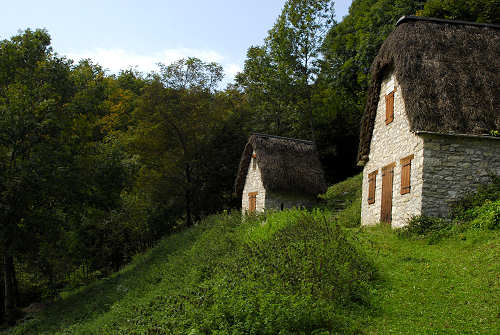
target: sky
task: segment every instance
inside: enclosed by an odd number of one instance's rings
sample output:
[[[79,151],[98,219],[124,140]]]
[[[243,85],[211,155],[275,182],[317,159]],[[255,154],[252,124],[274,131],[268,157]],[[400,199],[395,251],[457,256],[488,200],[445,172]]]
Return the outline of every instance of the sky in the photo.
[[[55,52],[77,61],[84,58],[90,58],[113,74],[133,66],[143,72],[156,71],[158,62],[169,64],[181,58],[196,57],[206,62],[215,61],[223,66],[226,76],[224,82],[231,82],[236,73],[242,70],[247,50],[251,45],[261,45],[280,13],[286,0],[127,0],[44,0],[25,0],[2,3],[2,18],[0,22],[0,40],[8,39],[22,30],[41,28],[47,29],[52,39],[52,46]],[[338,0],[335,4],[336,20],[340,21],[347,13],[352,0]]]

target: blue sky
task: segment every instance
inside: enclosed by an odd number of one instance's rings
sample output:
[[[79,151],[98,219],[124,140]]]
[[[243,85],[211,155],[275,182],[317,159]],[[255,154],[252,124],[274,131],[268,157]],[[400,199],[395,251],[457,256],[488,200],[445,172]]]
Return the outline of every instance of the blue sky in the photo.
[[[144,72],[155,70],[157,62],[170,63],[183,57],[194,56],[206,61],[215,61],[223,65],[226,73],[226,82],[232,80],[234,74],[242,68],[247,49],[252,45],[260,45],[280,13],[285,0],[163,0],[119,0],[84,0],[49,0],[41,1],[25,0],[2,3],[2,20],[0,20],[0,39],[7,39],[24,29],[47,28],[52,38],[52,46],[58,54],[67,56],[75,60],[90,58],[113,72],[133,66]],[[336,14],[338,22],[345,15],[352,0],[338,0],[335,5]]]

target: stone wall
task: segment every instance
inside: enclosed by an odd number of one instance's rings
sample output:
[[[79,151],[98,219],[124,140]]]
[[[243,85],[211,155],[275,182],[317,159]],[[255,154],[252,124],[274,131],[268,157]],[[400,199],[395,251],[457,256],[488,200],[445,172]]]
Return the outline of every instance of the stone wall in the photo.
[[[500,138],[481,138],[475,137],[422,134],[424,141],[424,154],[423,179],[424,177],[422,211],[423,215],[444,217],[448,215],[450,205],[466,193],[477,189],[478,185],[490,182],[489,174],[500,176]]]
[[[266,197],[265,203],[266,209],[273,209],[280,210],[283,204],[283,209],[292,208],[309,208],[315,205],[317,203],[313,197],[301,196],[302,195],[280,194],[267,192]]]
[[[256,212],[263,212],[265,208],[266,195],[266,191],[263,184],[261,176],[261,171],[257,163],[256,165],[256,169],[253,169],[253,165],[255,158],[251,158],[242,195],[242,213],[248,211],[249,207],[249,193],[254,192],[258,192],[256,199]]]
[[[401,89],[394,75],[391,73],[382,81],[378,106],[370,148],[369,159],[363,170],[362,205],[361,219],[362,225],[373,225],[380,222],[382,184],[382,168],[395,162],[393,184],[392,227],[402,227],[410,216],[420,214],[421,208],[423,153],[423,139],[411,132],[405,110],[404,101],[401,93]],[[410,193],[400,195],[401,179],[401,159],[412,154],[414,155],[411,165],[410,183],[411,187]],[[396,88],[394,96],[394,120],[390,123],[385,125],[385,96]],[[375,203],[368,205],[368,174],[376,170],[378,171],[376,178]]]

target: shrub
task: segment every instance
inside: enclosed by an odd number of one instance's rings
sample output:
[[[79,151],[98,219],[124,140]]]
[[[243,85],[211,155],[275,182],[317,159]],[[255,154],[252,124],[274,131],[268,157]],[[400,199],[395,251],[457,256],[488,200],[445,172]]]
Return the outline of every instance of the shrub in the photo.
[[[476,192],[467,195],[455,203],[452,207],[451,213],[451,217],[456,220],[460,220],[467,221],[472,220],[475,216],[474,211],[471,211],[473,208],[481,206],[487,201],[495,201],[500,200],[500,176],[491,176],[492,182],[488,184],[480,186]]]
[[[369,288],[375,272],[374,266],[361,251],[355,239],[350,238],[339,226],[329,222],[322,211],[305,212],[298,210],[288,211],[269,213],[265,221],[261,221],[255,216],[247,216],[243,222],[240,214],[210,216],[200,225],[204,230],[194,243],[176,263],[190,271],[182,274],[183,282],[179,288],[134,310],[138,316],[161,314],[161,323],[155,327],[177,333],[208,334],[289,334],[330,333],[334,331],[345,334],[357,333],[359,329],[344,316],[351,306],[369,304]],[[137,324],[129,329],[137,330]]]
[[[70,294],[51,310],[48,325],[34,319],[13,330],[12,334],[47,333],[46,326],[55,333],[78,334],[317,334],[358,334],[362,332],[361,320],[354,321],[350,315],[369,306],[375,269],[361,248],[356,232],[344,229],[330,220],[326,212],[319,210],[312,211],[289,210],[269,214],[264,218],[257,216],[247,216],[242,220],[241,213],[215,215],[207,217],[199,224],[166,238],[154,249],[135,258],[132,264],[113,277],[93,284],[77,293]]]
[[[407,226],[398,230],[398,234],[405,237],[416,236],[424,236],[429,237],[429,243],[434,243],[438,241],[443,237],[459,233],[472,228],[477,229],[500,229],[500,178],[496,177],[492,177],[492,184],[483,185],[475,192],[467,195],[452,206],[451,214],[449,219],[438,218],[423,216],[415,216],[409,219]]]
[[[465,216],[473,218],[470,222],[470,226],[474,228],[478,228],[483,229],[485,228],[490,229],[500,229],[500,200],[494,201],[486,200],[482,206],[475,207],[470,209],[466,211]]]
[[[205,295],[211,297],[202,302],[197,314],[198,324],[196,330],[202,333],[228,333],[293,334],[336,330],[345,333],[355,332],[342,316],[344,309],[353,304],[369,304],[369,286],[375,272],[374,268],[357,246],[339,226],[329,223],[319,211],[311,213],[291,210],[280,213],[271,213],[266,223],[256,222],[249,224],[242,232],[243,239],[240,243],[234,241],[223,262],[211,267],[217,269],[213,276],[202,285],[207,288]]]
[[[397,230],[397,233],[401,236],[409,237],[410,236],[420,236],[438,232],[438,231],[447,230],[450,228],[450,221],[445,220],[445,219],[426,216],[413,216],[407,221],[407,225]]]

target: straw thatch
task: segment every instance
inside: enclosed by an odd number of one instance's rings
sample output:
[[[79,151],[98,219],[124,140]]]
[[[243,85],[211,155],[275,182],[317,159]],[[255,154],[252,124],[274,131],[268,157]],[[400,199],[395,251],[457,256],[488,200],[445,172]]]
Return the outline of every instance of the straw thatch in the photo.
[[[263,185],[267,191],[278,193],[286,193],[303,194],[315,196],[326,191],[326,185],[322,168],[313,142],[301,140],[268,135],[260,134],[254,134],[250,136],[243,152],[240,162],[239,169],[235,183],[235,191],[238,195],[242,194],[251,158],[252,152],[255,151],[257,163],[261,171]]]
[[[442,133],[485,134],[492,130],[500,129],[500,26],[485,24],[414,17],[410,16],[400,19],[395,29],[384,42],[371,67],[371,86],[368,92],[367,102],[361,126],[358,160],[361,165],[367,161],[380,92],[381,82],[389,70],[393,70],[400,85],[405,104],[405,110],[409,120],[411,131],[430,131]]]

